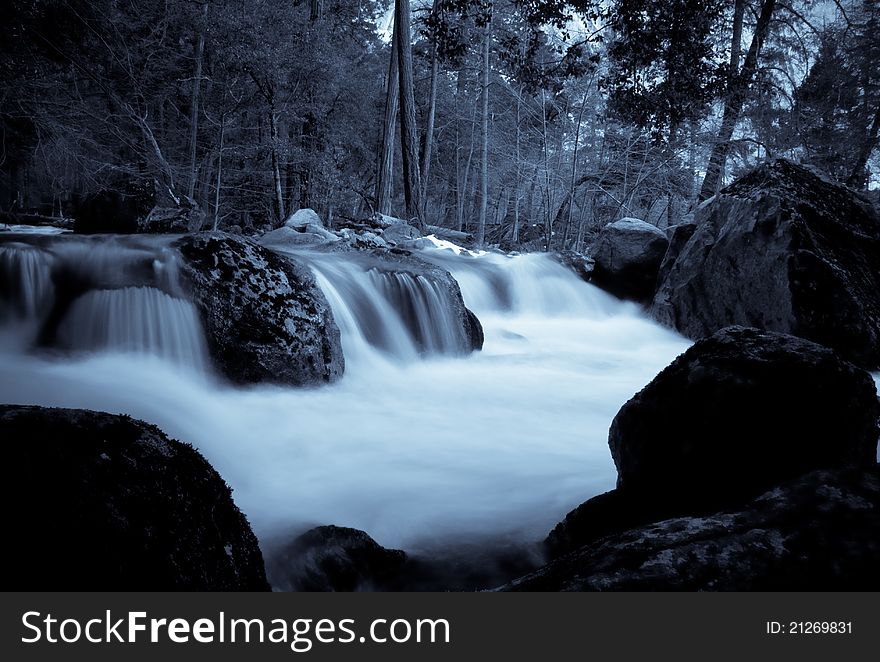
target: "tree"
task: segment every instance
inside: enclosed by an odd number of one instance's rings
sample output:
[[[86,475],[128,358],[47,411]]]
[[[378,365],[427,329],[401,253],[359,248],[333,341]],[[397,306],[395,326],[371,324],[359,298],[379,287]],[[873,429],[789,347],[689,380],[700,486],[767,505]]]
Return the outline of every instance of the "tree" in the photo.
[[[389,216],[392,212],[394,154],[396,127],[398,114],[399,94],[398,53],[396,42],[396,37],[393,32],[386,86],[386,95],[382,136],[380,148],[378,172],[376,184],[376,208],[381,213]]]
[[[721,177],[730,149],[733,132],[741,113],[758,66],[758,61],[762,47],[767,38],[776,4],[776,0],[762,0],[750,47],[742,66],[738,71],[731,71],[728,76],[728,82],[721,125],[712,148],[704,179],[699,194],[699,200],[704,200],[716,194],[721,182]]]
[[[414,96],[411,32],[411,14],[409,0],[395,0],[395,15],[394,38],[398,61],[400,103],[399,107],[402,150],[403,180],[406,211],[407,218],[422,226],[421,182],[419,168],[418,135],[416,124],[416,112]]]
[[[490,76],[490,50],[491,44],[492,6],[490,1],[486,6],[481,21],[483,23],[482,68],[481,109],[481,165],[480,188],[480,205],[478,225],[476,240],[478,246],[482,247],[485,243],[486,220],[488,207],[489,137],[489,98]]]

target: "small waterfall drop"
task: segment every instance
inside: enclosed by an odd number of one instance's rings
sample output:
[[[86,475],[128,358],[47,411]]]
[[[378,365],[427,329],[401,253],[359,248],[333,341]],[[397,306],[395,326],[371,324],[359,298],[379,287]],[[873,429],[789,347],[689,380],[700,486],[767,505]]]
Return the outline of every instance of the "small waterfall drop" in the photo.
[[[171,296],[153,287],[126,287],[118,289],[92,290],[84,294],[73,302],[57,333],[59,343],[70,350],[128,352],[157,356],[174,364],[188,367],[202,373],[208,363],[202,328],[192,303]]]
[[[592,285],[584,283],[568,269],[543,252],[510,256],[486,252],[476,257],[458,257],[446,249],[425,250],[425,258],[449,270],[459,284],[466,304],[481,318],[486,315],[539,315],[547,317],[573,317],[604,318],[626,311],[634,314],[639,308],[634,304],[621,301]]]
[[[373,285],[360,267],[339,262],[317,265],[313,263],[312,268],[319,286],[327,298],[340,331],[348,371],[353,366],[374,361],[377,351],[388,357],[403,361],[416,360],[418,353],[410,335],[399,316],[384,297]]]
[[[460,308],[444,284],[424,275],[403,270],[388,270],[344,256],[328,255],[298,255],[309,263],[319,285],[330,303],[337,324],[340,328],[347,369],[390,359],[400,363],[410,362],[424,356],[464,354],[461,323],[455,316]]]
[[[454,354],[462,352],[462,344],[458,320],[451,319],[456,307],[449,294],[440,284],[421,275],[404,272],[383,272],[373,268],[368,273],[372,280],[401,317],[411,334],[413,342],[420,352],[428,354]]]
[[[15,318],[22,319],[34,318],[41,314],[51,303],[54,293],[51,274],[51,256],[40,248],[18,243],[10,243],[0,246],[0,318],[0,323],[9,321]]]
[[[4,351],[23,352],[34,349],[48,349],[78,352],[121,352],[156,357],[188,370],[203,373],[210,364],[201,323],[193,305],[183,297],[175,254],[169,249],[165,238],[141,237],[34,237],[0,243],[0,337]]]

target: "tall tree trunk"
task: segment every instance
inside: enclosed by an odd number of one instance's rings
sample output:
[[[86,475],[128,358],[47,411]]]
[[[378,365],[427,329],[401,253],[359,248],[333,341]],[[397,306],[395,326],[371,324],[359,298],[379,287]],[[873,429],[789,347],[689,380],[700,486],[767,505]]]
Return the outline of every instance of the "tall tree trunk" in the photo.
[[[468,154],[460,182],[457,198],[457,222],[456,227],[458,231],[464,231],[466,225],[464,221],[465,211],[469,186],[471,167],[474,153],[476,132],[476,105],[474,105],[473,116],[472,115],[470,140]]]
[[[286,215],[283,194],[282,181],[280,167],[280,159],[278,147],[279,138],[277,114],[273,106],[269,112],[270,126],[271,154],[275,196],[275,203],[279,226],[284,223]]]
[[[481,104],[481,166],[480,189],[480,202],[478,226],[476,242],[480,248],[485,244],[485,234],[488,200],[488,154],[489,132],[489,110],[488,101],[489,97],[491,24],[491,5],[484,32],[483,50]]]
[[[190,168],[187,195],[193,200],[195,191],[197,167],[197,148],[200,88],[204,56],[204,51],[209,5],[206,1],[202,11],[202,18],[195,56],[195,70],[192,90],[191,101],[190,152]]]
[[[418,138],[414,91],[410,20],[411,22],[410,0],[395,0],[395,40],[398,52],[398,63],[400,102],[400,118],[404,191],[407,220],[411,220],[419,227],[423,226],[419,167]]]
[[[742,35],[746,0],[735,0],[730,58],[729,67],[729,76],[728,83],[736,78],[739,72],[741,51],[742,49]]]
[[[880,102],[877,107],[872,124],[867,136],[862,142],[861,149],[850,175],[847,181],[847,185],[854,188],[863,188],[865,184],[865,169],[871,154],[877,145],[878,137],[878,133],[880,133]]]
[[[459,111],[463,106],[466,87],[466,81],[464,73],[464,57],[457,73],[455,100],[455,106],[458,111],[455,120],[455,177],[456,212],[455,227],[459,232],[463,229],[464,202],[467,174],[469,168],[473,145],[473,121],[471,125],[471,139],[466,167],[462,169],[462,160],[461,155],[463,136],[463,121]]]
[[[546,241],[544,247],[544,251],[549,251],[552,243],[552,226],[553,222],[551,202],[549,156],[547,138],[546,91],[542,87],[541,94],[542,116],[542,142],[544,173],[545,185],[542,191],[542,204],[545,214],[544,220]]]
[[[580,136],[583,117],[592,80],[589,85],[583,96],[576,126],[575,138],[573,151],[571,175],[568,195],[566,196],[567,210],[561,247],[562,251],[566,249],[572,222],[573,210],[573,200],[575,193],[577,177],[577,170]]]
[[[436,43],[432,46],[431,61],[431,68],[429,102],[426,123],[424,146],[422,157],[421,173],[422,197],[423,203],[427,204],[428,181],[430,174],[434,134],[439,66]]]
[[[514,221],[511,239],[514,249],[519,240],[521,188],[521,111],[523,88],[521,83],[517,91],[515,125],[515,157],[516,161],[515,168],[514,201]]]
[[[427,206],[427,195],[432,155],[439,70],[439,63],[437,43],[437,35],[433,35],[431,49],[431,67],[429,100],[425,131],[424,147],[422,152],[421,173],[422,197],[423,203]],[[441,0],[434,0],[431,13],[435,15],[441,10]],[[428,213],[425,208],[422,213]]]
[[[223,153],[224,149],[225,133],[225,123],[226,117],[223,113],[220,118],[220,130],[218,156],[214,203],[214,207],[213,230],[217,231],[219,222],[219,214],[220,194],[222,178]]]
[[[713,147],[699,196],[700,201],[706,200],[716,194],[721,182],[721,177],[730,148],[730,141],[752,81],[757,70],[758,60],[762,46],[768,35],[771,20],[776,4],[776,0],[764,0],[761,9],[752,39],[750,47],[740,72],[731,72],[732,79],[725,103],[720,130]]]
[[[398,54],[396,40],[396,27],[393,27],[394,33],[392,37],[390,61],[386,86],[386,96],[385,113],[376,189],[376,208],[379,213],[388,215],[392,213],[391,205],[393,194],[394,151],[396,139],[396,127],[398,112],[399,95]]]

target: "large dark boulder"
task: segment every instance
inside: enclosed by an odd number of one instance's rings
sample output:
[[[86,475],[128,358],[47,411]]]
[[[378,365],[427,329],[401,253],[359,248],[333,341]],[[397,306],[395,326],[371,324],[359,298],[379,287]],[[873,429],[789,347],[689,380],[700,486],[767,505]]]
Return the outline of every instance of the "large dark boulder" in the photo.
[[[158,428],[127,417],[89,411],[19,406],[0,406],[0,436],[4,443],[3,501],[7,512],[3,590],[143,590],[268,590],[262,556],[256,539],[246,519],[233,502],[230,489],[207,461],[189,445],[168,439]]]
[[[836,352],[801,338],[740,327],[729,327],[693,345],[622,407],[611,424],[608,443],[619,474],[618,487],[645,490],[681,488],[693,496],[729,495],[737,492],[752,493],[811,470],[848,464],[865,465],[875,463],[880,412],[874,383],[869,374],[841,359]]]
[[[595,261],[591,282],[619,297],[639,301],[649,301],[654,293],[659,269],[669,244],[666,234],[661,230],[641,220],[630,218],[624,218],[605,226],[598,235],[592,256]]]
[[[524,591],[698,591],[764,591],[797,590],[875,591],[880,589],[880,469],[873,467],[813,472],[770,491],[741,508],[707,516],[669,519],[609,536],[578,549],[505,586],[501,590]]]
[[[267,564],[271,583],[279,591],[325,591],[343,592],[387,590],[390,583],[395,581],[407,561],[407,555],[402,551],[383,548],[366,533],[357,529],[334,526],[320,526],[307,531],[271,555]]]
[[[847,188],[783,159],[767,162],[722,191],[695,211],[696,229],[658,285],[651,312],[660,321],[693,338],[704,337],[721,328],[735,324],[798,335],[838,350],[844,357],[870,370],[880,369],[880,219],[874,206]]]
[[[871,375],[841,359],[834,351],[796,337],[733,326],[695,344],[622,407],[611,424],[608,443],[619,474],[618,489],[582,504],[554,529],[547,541],[551,554],[558,555],[615,531],[677,515],[709,513],[743,502],[780,483],[816,469],[853,465],[872,466],[876,460],[880,407]]]
[[[663,283],[672,269],[679,255],[698,227],[693,221],[687,221],[667,228],[667,236],[669,239],[669,245],[665,255],[661,263],[657,278],[657,283]]]
[[[297,386],[318,384],[335,381],[343,374],[344,364],[339,332],[327,302],[309,270],[288,257],[268,250],[250,240],[217,231],[183,236],[173,244],[182,256],[181,270],[203,322],[212,359],[221,372],[232,381],[238,383],[270,382]]]

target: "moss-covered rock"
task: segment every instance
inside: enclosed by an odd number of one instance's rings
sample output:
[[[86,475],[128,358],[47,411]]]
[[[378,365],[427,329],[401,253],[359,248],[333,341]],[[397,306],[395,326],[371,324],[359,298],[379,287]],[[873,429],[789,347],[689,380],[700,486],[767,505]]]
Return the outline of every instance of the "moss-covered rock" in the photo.
[[[190,446],[167,438],[158,428],[127,417],[91,411],[0,405],[0,436],[4,441],[5,456],[3,486],[7,521],[3,586],[4,590],[217,590],[267,590],[262,553],[247,521],[232,500],[229,487],[205,459]]]
[[[208,232],[181,237],[174,245],[182,257],[181,272],[189,286],[192,299],[201,315],[211,356],[219,371],[236,384],[268,382],[300,386],[333,382],[343,374],[344,364],[339,332],[328,304],[310,271],[290,257],[273,252],[250,240],[218,232]]]
[[[655,318],[693,338],[700,338],[733,324],[797,335],[837,350],[846,358],[870,370],[880,369],[880,218],[872,205],[854,192],[803,167],[782,159],[767,162],[725,189],[694,212],[695,229],[670,266],[665,269],[651,308]]]

